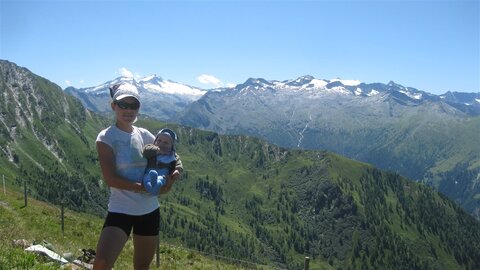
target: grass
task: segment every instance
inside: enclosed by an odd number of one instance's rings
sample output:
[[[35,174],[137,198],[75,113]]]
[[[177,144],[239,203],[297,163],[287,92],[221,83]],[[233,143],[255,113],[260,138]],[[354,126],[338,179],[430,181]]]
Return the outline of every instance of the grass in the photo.
[[[104,220],[95,216],[76,212],[65,209],[64,214],[64,233],[61,229],[61,211],[59,207],[29,198],[25,208],[23,194],[8,189],[6,195],[2,192],[0,196],[0,270],[15,269],[60,269],[62,265],[47,261],[34,254],[25,252],[22,248],[13,246],[13,240],[24,239],[31,243],[41,243],[45,241],[52,244],[54,251],[59,254],[72,253],[75,259],[82,255],[81,249],[95,248],[98,237]],[[179,246],[175,246],[165,243],[160,243],[159,267],[156,266],[156,260],[152,261],[151,269],[181,269],[191,270],[213,269],[272,269],[271,267],[255,265],[239,261],[230,261],[226,258],[216,257]],[[133,243],[129,240],[117,261],[114,269],[133,269],[132,263]]]

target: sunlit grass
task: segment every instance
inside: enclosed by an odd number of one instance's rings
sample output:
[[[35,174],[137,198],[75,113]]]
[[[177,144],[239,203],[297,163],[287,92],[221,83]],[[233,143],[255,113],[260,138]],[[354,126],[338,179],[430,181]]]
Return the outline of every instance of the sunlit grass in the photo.
[[[68,209],[64,209],[64,229],[62,233],[61,218],[61,207],[52,205],[29,198],[25,208],[23,194],[7,190],[7,195],[0,193],[0,270],[21,269],[60,269],[62,265],[47,260],[38,255],[24,251],[22,247],[17,247],[13,244],[13,240],[24,239],[33,244],[50,243],[53,247],[55,252],[59,254],[72,253],[75,259],[82,255],[81,249],[94,249],[104,220],[92,215],[74,212]],[[151,268],[167,270],[180,269],[191,270],[212,269],[251,269],[251,267],[245,267],[235,264],[231,264],[221,259],[211,258],[193,250],[161,243],[159,251],[159,263],[158,268],[156,257],[152,263]],[[133,269],[132,262],[133,244],[130,238],[115,265],[115,269]],[[265,266],[260,266],[256,269],[272,269]]]

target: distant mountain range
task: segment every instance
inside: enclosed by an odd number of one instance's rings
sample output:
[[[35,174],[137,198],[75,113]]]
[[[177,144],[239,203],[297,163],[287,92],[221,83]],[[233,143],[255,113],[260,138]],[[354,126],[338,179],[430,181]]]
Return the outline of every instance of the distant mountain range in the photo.
[[[208,91],[163,79],[155,75],[151,75],[138,80],[130,77],[120,77],[97,86],[93,87],[78,89],[71,87],[65,89],[66,92],[78,98],[87,109],[98,112],[111,112],[110,104],[109,87],[120,82],[131,84],[136,86],[139,90],[142,100],[142,113],[146,114],[161,120],[167,120],[173,118],[186,107],[194,101],[202,97]]]
[[[413,104],[417,104],[428,101],[442,101],[470,115],[480,115],[480,93],[448,92],[439,96],[391,82],[386,85],[381,83],[366,84],[356,80],[343,80],[339,79],[327,80],[316,79],[311,76],[305,76],[289,81],[268,81],[264,79],[258,79],[250,78],[243,84],[238,85],[234,88],[219,88],[207,90],[163,79],[155,74],[136,80],[131,77],[120,77],[97,86],[82,88],[69,87],[64,90],[68,93],[77,97],[87,109],[100,112],[110,112],[108,88],[117,83],[122,82],[134,85],[139,89],[142,97],[142,113],[149,115],[158,119],[165,120],[176,119],[176,113],[183,111],[188,106],[208,92],[219,92],[228,91],[239,88],[244,88],[250,85],[254,87],[267,88],[297,92],[301,92],[307,99],[326,93],[335,93],[366,97],[370,97],[387,93],[399,99]]]
[[[161,196],[161,237],[164,242],[179,244],[211,254],[216,254],[284,269],[302,269],[305,256],[311,257],[309,269],[480,269],[480,223],[447,198],[428,186],[411,181],[396,173],[379,170],[368,164],[349,159],[327,151],[291,149],[277,146],[260,139],[242,135],[228,136],[195,128],[161,122],[151,117],[141,116],[138,125],[154,132],[166,126],[175,129],[180,138],[177,150],[181,156],[185,169],[183,176],[168,195]],[[99,131],[112,123],[110,118],[85,109],[78,100],[67,94],[58,86],[10,62],[0,60],[0,174],[4,175],[9,188],[19,191],[25,182],[28,187],[28,195],[58,205],[64,205],[68,208],[101,215],[105,214],[108,191],[102,179],[95,149],[95,138]],[[27,220],[30,210],[0,202],[0,216],[14,217],[13,210]],[[9,241],[0,241],[0,253],[12,254]],[[429,145],[420,153],[437,156]],[[73,233],[84,240],[90,235],[79,230]],[[34,239],[41,237],[35,229],[28,234]],[[456,180],[468,179],[463,169]],[[8,202],[18,202],[19,198],[9,194]],[[224,93],[211,91],[193,103],[201,101],[207,95]],[[463,154],[456,144],[449,150]],[[405,135],[416,137],[420,129]],[[78,239],[71,238],[72,245],[78,246]],[[88,229],[97,226],[88,222]],[[78,222],[70,216],[67,221]],[[246,91],[245,96],[256,96]],[[261,125],[260,119],[251,119]],[[406,134],[397,133],[399,138]],[[47,218],[49,224],[55,223]]]
[[[480,93],[450,93],[438,96],[409,87],[404,87],[393,82],[386,84],[377,83],[369,84],[335,81],[317,80],[310,76],[306,76],[290,81],[269,81],[262,79],[250,79],[233,89],[206,93],[202,98],[194,102],[173,121],[181,124],[226,134],[245,134],[265,139],[278,145],[291,148],[316,149],[326,149],[357,160],[370,163],[380,168],[397,172],[412,179],[430,184],[451,198],[475,216],[480,217],[480,181],[480,115]]]
[[[303,76],[293,80],[280,81],[251,78],[235,87],[204,90],[177,83],[165,81],[154,75],[138,81],[126,80],[140,88],[144,102],[141,112],[155,118],[225,134],[244,134],[265,139],[280,146],[305,149],[325,149],[361,161],[370,163],[380,168],[393,171],[433,186],[464,207],[467,211],[480,218],[480,135],[480,93],[448,92],[440,96],[392,82],[368,84],[353,80],[335,79],[331,80],[317,79],[311,76]],[[79,98],[86,107],[100,112],[109,110],[107,85],[125,78],[119,78],[100,86],[81,89],[69,88],[65,90]]]

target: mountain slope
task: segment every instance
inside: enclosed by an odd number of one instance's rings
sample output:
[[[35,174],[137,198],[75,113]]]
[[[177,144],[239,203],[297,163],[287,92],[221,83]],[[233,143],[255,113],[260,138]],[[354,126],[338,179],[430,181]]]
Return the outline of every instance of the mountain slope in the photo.
[[[162,213],[162,224],[167,227],[162,237],[172,238],[202,250],[240,256],[265,263],[266,258],[275,261],[280,268],[301,269],[303,253],[318,259],[313,264],[326,261],[334,268],[400,269],[437,268],[458,269],[464,267],[474,269],[478,263],[476,255],[465,261],[459,259],[463,253],[478,254],[480,246],[469,238],[480,237],[480,225],[453,203],[426,186],[412,182],[394,173],[383,172],[370,166],[328,152],[289,150],[243,136],[220,136],[214,133],[174,126],[182,139],[178,151],[187,165],[185,177],[163,201],[172,205]],[[162,124],[141,122],[150,129],[157,130]],[[228,239],[237,239],[232,243],[246,243],[242,246],[230,245]],[[445,236],[452,231],[456,237]]]
[[[480,269],[480,224],[449,200],[427,186],[410,181],[396,174],[378,170],[369,165],[323,151],[290,150],[248,136],[223,136],[216,133],[156,121],[150,118],[143,117],[137,124],[154,132],[168,125],[179,133],[180,140],[177,149],[186,168],[182,180],[176,183],[172,192],[160,197],[162,240],[206,252],[281,268],[300,269],[305,256],[311,256],[311,269]],[[103,215],[107,195],[99,175],[99,168],[94,154],[93,143],[98,132],[110,122],[85,111],[79,103],[68,97],[63,98],[61,90],[26,70],[9,63],[0,62],[2,93],[6,93],[19,102],[5,102],[3,121],[11,120],[17,126],[15,135],[5,139],[7,143],[2,149],[0,173],[5,174],[8,186],[18,190],[23,180],[27,180],[30,195],[57,204],[63,202],[70,208]],[[16,116],[28,104],[33,117]],[[64,112],[69,106],[76,107],[74,116]],[[51,148],[39,138],[49,135]],[[4,125],[4,134],[12,131],[11,125]],[[79,132],[69,128],[71,122],[79,127]],[[43,113],[46,108],[52,109],[47,118]],[[38,100],[42,102],[31,104],[24,100]],[[9,79],[13,74],[22,78],[18,80]]]
[[[24,180],[38,197],[56,204],[65,201],[66,205],[80,210],[98,214],[105,210],[106,189],[100,187],[100,175],[97,169],[96,153],[93,139],[99,131],[99,127],[106,126],[109,121],[94,115],[83,108],[78,100],[64,93],[61,88],[45,79],[35,75],[28,70],[7,61],[1,60],[0,65],[0,94],[3,98],[0,104],[0,131],[1,135],[0,152],[0,164],[4,175],[11,179],[15,179],[14,185],[23,185]],[[52,188],[52,179],[55,183],[55,188]],[[76,196],[80,192],[84,196]]]
[[[215,131],[224,134],[246,134],[265,139],[273,143],[289,148],[324,149],[362,161],[370,163],[380,168],[394,171],[416,180],[431,184],[456,201],[476,217],[480,217],[480,200],[476,199],[480,193],[480,186],[475,184],[480,174],[480,145],[476,134],[480,134],[480,117],[476,111],[480,106],[475,95],[468,96],[468,100],[473,101],[472,105],[453,104],[453,95],[436,96],[411,88],[407,88],[391,82],[387,85],[381,84],[359,84],[354,86],[344,85],[340,82],[321,83],[312,77],[302,77],[294,81],[279,82],[260,79],[251,79],[233,89],[207,93],[200,99],[194,102],[174,121],[188,126]],[[468,172],[458,179],[464,167]],[[455,181],[465,183],[462,185],[452,185]],[[440,188],[449,185],[448,189]],[[465,97],[462,102],[468,101]]]
[[[78,89],[71,87],[66,88],[64,91],[79,99],[86,108],[98,112],[111,112],[110,104],[109,87],[117,83],[121,82],[134,85],[138,88],[142,99],[142,112],[161,120],[166,120],[172,118],[178,113],[184,109],[187,105],[201,97],[206,91],[197,88],[166,80],[164,80],[156,75],[152,75],[138,80],[130,77],[120,77],[100,85],[93,87]]]
[[[391,82],[387,84],[377,83],[368,84],[353,80],[324,80],[305,75],[294,80],[272,81],[251,78],[237,87],[204,91],[164,80],[155,76],[149,76],[137,82],[130,78],[119,78],[100,86],[82,89],[65,89],[78,98],[89,108],[98,111],[109,111],[107,85],[123,80],[137,85],[145,95],[142,112],[159,119],[226,134],[245,134],[265,139],[281,146],[307,149],[330,150],[361,161],[371,163],[380,168],[395,171],[406,176],[433,186],[458,203],[476,218],[480,220],[480,185],[474,184],[480,181],[480,148],[476,138],[480,128],[480,93],[448,92],[439,96]],[[195,93],[194,98],[186,99],[184,93]]]
[[[32,253],[27,253],[20,247],[14,245],[13,240],[23,239],[31,243],[36,242],[40,244],[45,241],[51,244],[57,254],[71,253],[74,259],[83,255],[81,249],[94,249],[104,220],[96,216],[79,213],[65,208],[64,215],[64,231],[61,230],[61,212],[60,207],[37,201],[31,198],[28,199],[28,206],[24,208],[23,195],[9,190],[4,195],[3,190],[0,195],[0,269],[72,269],[43,260]],[[161,241],[160,246],[160,267],[156,268],[156,259],[152,263],[152,268],[167,270],[174,269],[195,269],[199,270],[222,269],[248,269],[235,262],[229,263],[224,260],[216,260],[194,251],[178,246],[167,245]],[[133,255],[133,243],[129,241],[117,260],[115,269],[133,269],[132,259]],[[261,266],[265,269],[271,269],[267,266]]]

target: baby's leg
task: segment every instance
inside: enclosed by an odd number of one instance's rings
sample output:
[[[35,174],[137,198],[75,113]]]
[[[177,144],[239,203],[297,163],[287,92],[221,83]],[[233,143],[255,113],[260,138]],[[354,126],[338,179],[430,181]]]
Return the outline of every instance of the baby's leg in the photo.
[[[143,184],[145,188],[150,194],[154,195],[158,195],[158,191],[157,184],[158,173],[154,170],[149,170],[148,173],[145,174],[143,178]]]

